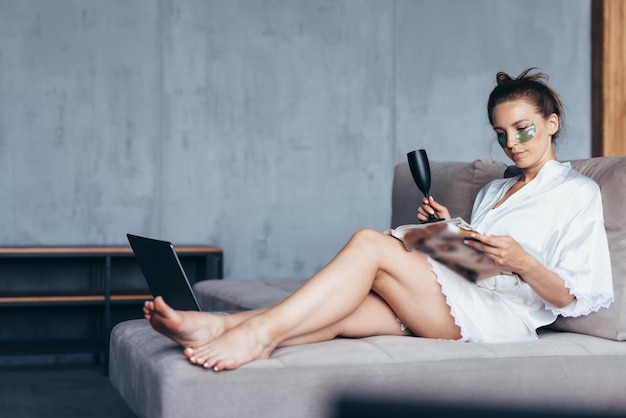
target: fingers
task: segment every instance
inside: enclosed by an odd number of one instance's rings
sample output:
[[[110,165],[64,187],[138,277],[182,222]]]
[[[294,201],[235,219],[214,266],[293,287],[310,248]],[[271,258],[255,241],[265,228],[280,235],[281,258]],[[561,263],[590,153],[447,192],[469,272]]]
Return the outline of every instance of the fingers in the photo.
[[[471,236],[472,239],[481,243],[485,249],[491,248],[492,249],[498,249],[501,251],[509,251],[515,247],[517,243],[512,237],[508,236],[501,236],[478,233],[473,233]]]
[[[424,198],[425,203],[435,210],[438,211],[445,209],[447,209],[445,207],[436,201],[435,202],[434,198],[431,196],[430,195],[428,199]]]
[[[422,205],[418,207],[418,212],[417,216],[420,220],[424,221],[429,219],[430,215],[432,215],[437,218],[450,219],[450,215],[448,209],[433,199],[431,195],[429,198],[424,197],[422,200]]]
[[[435,208],[433,205],[433,203],[437,204],[436,203],[432,197],[428,198],[423,198],[421,207],[424,211],[426,215],[430,214],[435,215],[436,213]]]
[[[526,253],[516,240],[509,236],[495,236],[477,233],[473,233],[470,239],[463,241],[466,245],[471,246],[481,251],[486,255],[499,267],[505,270],[516,271],[515,269],[519,264],[523,265],[523,261]]]
[[[423,205],[419,207],[418,208],[417,218],[421,221],[425,221],[429,219],[429,214],[431,211],[434,215],[434,213],[433,209],[426,205]]]
[[[495,253],[499,249],[503,247],[502,242],[498,239],[503,237],[490,236],[486,234],[476,233],[472,233],[469,238],[464,241],[465,244],[473,247],[486,253]]]

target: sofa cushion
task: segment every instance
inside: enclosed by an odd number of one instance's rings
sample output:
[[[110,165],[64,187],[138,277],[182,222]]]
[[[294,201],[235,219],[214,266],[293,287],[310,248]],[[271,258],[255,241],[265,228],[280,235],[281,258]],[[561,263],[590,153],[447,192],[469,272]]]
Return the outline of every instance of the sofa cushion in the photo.
[[[502,177],[506,167],[505,163],[489,160],[476,160],[470,163],[464,162],[431,162],[431,188],[430,193],[435,200],[448,207],[452,217],[461,217],[469,221],[474,200],[478,192],[485,184],[494,179]],[[417,209],[421,202],[422,194],[415,184],[407,163],[402,163],[395,166],[392,196],[392,212],[391,227],[395,228],[399,225],[417,223],[416,217]]]
[[[273,305],[281,301],[295,291],[306,279],[274,279],[242,280],[228,279],[226,280],[207,280],[198,282],[193,286],[199,303],[203,310],[216,311],[231,311],[256,309]]]
[[[626,223],[623,215],[626,208],[626,156],[619,157],[603,157],[571,161],[573,168],[596,181],[600,186],[603,203],[605,224],[611,256],[612,271],[615,300],[612,306],[586,316],[570,318],[559,317],[553,327],[561,330],[587,334],[615,340],[626,340],[626,262]]]

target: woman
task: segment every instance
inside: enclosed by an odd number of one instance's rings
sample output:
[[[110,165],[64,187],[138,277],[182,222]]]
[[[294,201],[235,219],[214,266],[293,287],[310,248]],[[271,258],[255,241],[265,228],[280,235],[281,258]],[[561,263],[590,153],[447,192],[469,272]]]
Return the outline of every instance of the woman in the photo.
[[[563,109],[560,98],[545,82],[546,76],[528,69],[515,79],[500,72],[488,102],[488,118],[505,153],[523,173],[515,178],[497,180],[484,187],[477,196],[472,215],[472,226],[479,231],[466,244],[483,251],[501,271],[514,273],[498,275],[472,283],[420,252],[406,250],[401,242],[390,236],[371,230],[359,230],[328,264],[282,302],[269,308],[221,316],[173,310],[160,298],[144,303],[144,314],[154,328],[185,348],[184,353],[191,363],[217,371],[236,368],[253,360],[266,358],[278,347],[329,340],[338,336],[359,337],[378,335],[400,335],[482,342],[515,341],[537,338],[536,329],[553,322],[558,315],[579,316],[609,306],[613,300],[609,254],[603,219],[601,197],[596,183],[557,161],[553,145],[562,127]],[[418,219],[425,222],[430,212],[440,218],[451,218],[448,209],[431,198],[418,208]]]

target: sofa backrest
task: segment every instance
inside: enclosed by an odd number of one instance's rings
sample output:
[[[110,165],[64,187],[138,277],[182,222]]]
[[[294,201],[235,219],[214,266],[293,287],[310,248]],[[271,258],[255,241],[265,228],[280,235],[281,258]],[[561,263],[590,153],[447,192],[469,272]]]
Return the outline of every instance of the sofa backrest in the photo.
[[[571,161],[573,168],[596,181],[600,187],[603,201],[605,223],[611,256],[615,302],[609,309],[602,309],[585,317],[568,318],[560,317],[552,327],[556,329],[592,335],[615,340],[626,340],[626,261],[626,220],[623,215],[626,211],[626,156],[618,157],[602,157]],[[505,163],[489,160],[477,160],[471,163],[461,162],[430,162],[432,179],[431,194],[435,199],[447,206],[453,217],[459,216],[469,221],[473,201],[480,188],[493,179],[502,177],[506,167]],[[396,165],[392,193],[392,212],[391,227],[417,222],[416,212],[423,196],[413,181],[407,162]]]
[[[602,309],[585,317],[570,318],[560,317],[552,328],[593,335],[616,340],[626,340],[626,220],[624,216],[626,212],[626,156],[619,157],[604,157],[570,161],[573,168],[596,181],[600,187],[603,201],[604,217],[611,256],[611,260],[615,300],[613,305],[608,309]]]

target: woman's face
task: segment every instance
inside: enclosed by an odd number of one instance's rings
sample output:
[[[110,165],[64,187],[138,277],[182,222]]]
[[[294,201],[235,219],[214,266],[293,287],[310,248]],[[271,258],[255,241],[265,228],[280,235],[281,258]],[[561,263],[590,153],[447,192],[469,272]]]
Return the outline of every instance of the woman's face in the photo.
[[[556,159],[552,145],[552,136],[558,129],[559,123],[557,114],[550,115],[547,119],[537,112],[535,106],[526,100],[520,99],[498,104],[493,110],[493,125],[494,130],[502,142],[504,152],[517,166],[523,169],[535,168],[540,169],[546,161]]]

